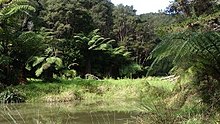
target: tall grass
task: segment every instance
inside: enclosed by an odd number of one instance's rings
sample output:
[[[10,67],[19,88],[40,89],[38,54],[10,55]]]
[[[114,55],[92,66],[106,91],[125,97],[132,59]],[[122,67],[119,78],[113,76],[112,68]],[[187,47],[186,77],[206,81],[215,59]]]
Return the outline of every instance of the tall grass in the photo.
[[[153,93],[155,93],[153,98],[149,97],[144,97],[145,101],[143,103],[143,108],[144,112],[141,116],[136,118],[138,124],[179,124],[177,123],[186,124],[200,124],[219,123],[219,111],[214,108],[210,109],[213,107],[202,102],[202,100],[198,93],[192,88],[190,84],[185,84],[181,85],[182,88],[177,88],[178,86],[173,89],[170,90],[170,85],[166,86],[167,84],[164,86],[156,83],[152,84],[157,87],[164,87],[161,89],[164,89],[162,93],[164,95],[160,95],[161,88],[157,89]],[[144,92],[149,94],[150,90],[149,89],[148,92]],[[153,82],[158,82],[154,80],[153,80]],[[150,89],[153,90],[152,86]],[[150,93],[151,95],[152,97],[152,93]]]
[[[118,99],[122,100],[131,99],[135,99],[139,100],[139,99],[144,97],[143,94],[147,95],[144,92],[155,88],[155,92],[160,89],[162,94],[163,89],[165,94],[166,91],[171,91],[172,87],[175,85],[167,81],[163,81],[158,79],[159,78],[144,78],[140,79],[121,79],[117,80],[113,79],[95,80],[76,79],[70,80],[62,80],[55,82],[30,81],[29,81],[27,85],[22,86],[22,85],[16,87],[17,89],[25,94],[27,99],[27,102],[65,102],[77,100],[81,100],[94,101],[98,100],[113,101]],[[152,93],[154,92],[153,90]],[[149,93],[148,96],[150,95]]]
[[[61,80],[54,82],[43,82],[39,80],[35,81],[30,81],[25,85],[16,86],[15,88],[26,96],[27,99],[26,102],[50,102],[48,103],[66,102],[83,101],[84,106],[82,107],[88,106],[95,105],[99,104],[99,108],[95,108],[101,110],[103,106],[107,106],[104,103],[108,104],[110,110],[115,111],[119,110],[137,111],[143,113],[143,117],[137,118],[137,123],[147,123],[154,122],[161,123],[176,122],[180,120],[178,115],[181,111],[177,111],[167,104],[172,100],[168,99],[173,95],[173,90],[175,83],[159,78],[151,77],[146,78],[136,79],[122,79],[114,80],[116,79],[93,80],[87,80],[78,78],[71,80]],[[129,103],[131,105],[127,106],[129,99],[131,101],[136,101],[142,104],[137,108],[137,103]],[[114,104],[117,103],[123,104],[118,109]]]
[[[82,108],[86,109],[85,105],[89,107],[93,106],[97,106],[95,110],[104,111],[116,111],[120,110],[127,111],[135,111],[140,114],[136,119],[136,123],[141,124],[174,124],[178,123],[189,124],[212,123],[218,123],[220,115],[218,111],[210,109],[212,107],[206,105],[201,102],[201,98],[192,90],[188,90],[191,88],[184,88],[178,91],[174,90],[175,86],[175,82],[171,82],[167,80],[163,80],[162,78],[152,77],[136,79],[122,79],[114,80],[116,79],[93,80],[78,79],[68,80],[61,80],[54,82],[43,82],[39,80],[35,81],[29,81],[28,84],[14,87],[20,93],[26,96],[26,102],[44,102],[48,103],[70,102],[74,102],[81,101],[82,105]],[[116,103],[120,103],[121,105],[115,106]],[[76,107],[71,107],[67,110],[69,110]],[[108,109],[107,109],[103,106],[108,106]],[[129,101],[136,101],[134,102],[127,102]]]

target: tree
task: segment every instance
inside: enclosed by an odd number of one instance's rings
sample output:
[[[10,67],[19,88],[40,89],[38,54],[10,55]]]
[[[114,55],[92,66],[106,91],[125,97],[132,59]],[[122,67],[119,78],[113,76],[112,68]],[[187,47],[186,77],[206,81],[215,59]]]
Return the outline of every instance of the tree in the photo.
[[[137,20],[136,14],[136,10],[133,9],[133,6],[125,6],[121,4],[114,8],[113,14],[114,20],[113,32],[116,40],[117,40],[119,45],[123,45],[127,50],[127,48],[129,44],[133,39],[136,25],[136,18]]]
[[[67,1],[65,0],[46,0],[42,2],[44,6],[44,10],[41,12],[41,16],[45,22],[44,27],[49,30],[50,33],[56,38],[62,39],[64,38],[69,39],[73,37],[74,35],[75,34],[83,32],[83,33],[87,34],[93,30],[93,22],[92,18],[87,10],[82,6],[80,6],[80,1],[74,0]]]
[[[7,85],[14,84],[12,83],[16,84],[20,82],[25,81],[24,72],[24,65],[27,60],[35,53],[31,52],[27,50],[34,51],[37,49],[37,46],[31,46],[36,44],[34,43],[36,42],[32,42],[32,40],[39,40],[39,36],[37,34],[30,32],[22,32],[22,18],[26,16],[29,12],[33,12],[36,10],[31,6],[30,6],[29,2],[25,0],[3,0],[5,1],[0,1],[0,6],[1,4],[0,11],[0,46],[2,46],[0,58],[1,62],[0,63],[1,76],[1,81],[5,81],[4,82],[0,82]],[[26,49],[24,48],[28,48],[28,50]]]
[[[100,29],[100,33],[105,37],[112,37],[113,20],[113,16],[112,14],[114,6],[113,5],[110,1],[106,0],[96,0],[96,2],[95,0],[91,9],[91,15],[93,19],[94,24],[96,29]]]
[[[198,18],[190,18],[183,22],[175,25],[172,25],[162,29],[161,37],[162,41],[152,52],[151,57],[155,59],[152,65],[153,68],[155,64],[156,66],[158,62],[165,61],[169,60],[172,64],[172,68],[171,72],[177,75],[180,75],[181,78],[188,77],[189,82],[191,82],[200,95],[203,100],[203,102],[207,103],[212,104],[212,106],[218,107],[219,103],[219,97],[218,93],[220,90],[220,71],[219,73],[220,65],[220,57],[219,59],[220,51],[220,40],[219,42],[220,36],[219,21],[217,21],[220,16],[219,11],[214,11],[209,15],[202,15]]]
[[[53,79],[53,74],[57,73],[59,77],[59,70],[61,70],[63,66],[63,64],[62,59],[55,53],[58,51],[54,51],[52,48],[48,48],[45,50],[45,54],[43,54],[40,56],[36,56],[31,59],[28,63],[26,67],[29,71],[34,70],[35,72],[36,77],[39,77],[45,81],[52,81]]]
[[[214,0],[175,0],[168,8],[166,12],[175,14],[175,13],[178,14],[183,13],[185,16],[190,17],[195,16],[199,16],[203,14],[209,14],[215,10],[217,4],[215,3],[218,1]]]
[[[91,74],[92,72],[92,68],[91,61],[92,57],[94,57],[96,53],[96,51],[103,52],[108,50],[112,48],[111,44],[114,40],[109,39],[111,38],[105,38],[97,34],[98,30],[95,30],[92,32],[87,36],[83,35],[85,34],[80,34],[74,37],[76,40],[76,42],[80,42],[78,43],[82,44],[82,48],[81,51],[83,56],[84,56],[86,69],[85,72],[87,74]]]

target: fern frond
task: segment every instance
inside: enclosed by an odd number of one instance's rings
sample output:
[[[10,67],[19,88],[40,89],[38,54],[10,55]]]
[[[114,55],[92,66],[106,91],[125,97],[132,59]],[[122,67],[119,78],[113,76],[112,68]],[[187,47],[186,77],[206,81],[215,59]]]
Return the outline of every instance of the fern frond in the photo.
[[[29,11],[33,11],[34,13],[35,9],[35,8],[29,5],[12,5],[14,6],[10,6],[4,9],[3,9],[1,13],[5,16],[7,16],[5,17],[11,16],[19,12],[25,11],[25,12]]]
[[[27,13],[33,11],[31,12],[35,12],[35,8],[33,6],[29,5],[28,0],[15,0],[9,1],[4,0],[0,1],[1,5],[2,4],[5,4],[1,10],[0,8],[0,19],[4,19],[12,16],[19,13],[19,12],[23,12]],[[10,2],[8,3],[6,2]],[[6,3],[8,4],[6,4],[5,3]]]
[[[45,57],[35,57],[35,60],[32,66],[34,67],[41,63],[45,60]]]
[[[35,71],[35,75],[38,77],[42,74],[43,70],[43,67],[40,68]]]
[[[204,33],[196,32],[186,32],[182,33],[170,34],[166,37],[164,37],[163,41],[154,49],[149,58],[150,59],[154,58],[154,61],[151,66],[150,70],[157,64],[161,61],[167,58],[169,58],[173,61],[170,61],[175,65],[181,66],[181,67],[185,66],[186,67],[195,66],[195,63],[197,63],[196,67],[197,66],[201,64],[197,64],[199,63],[210,63],[214,63],[220,67],[220,33],[218,32],[202,32]]]
[[[121,55],[125,57],[129,57],[131,53],[126,50],[124,46],[119,46],[121,47],[114,48],[112,52],[114,55]]]
[[[53,65],[54,65],[56,70],[60,69],[63,65],[62,63],[62,59],[61,59],[57,57],[48,57],[50,58],[42,57],[37,57],[35,62],[34,62],[33,66],[36,65],[34,66],[41,64],[43,64],[35,71],[35,75],[38,77],[46,70],[52,66]]]

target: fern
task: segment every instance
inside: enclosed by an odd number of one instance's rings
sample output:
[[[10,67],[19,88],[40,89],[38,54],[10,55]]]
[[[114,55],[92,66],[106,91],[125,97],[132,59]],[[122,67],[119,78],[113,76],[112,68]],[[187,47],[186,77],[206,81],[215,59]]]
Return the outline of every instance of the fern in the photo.
[[[59,70],[62,66],[63,68],[62,60],[60,58],[56,57],[47,57],[49,58],[43,57],[35,57],[35,59],[32,65],[32,67],[39,66],[39,68],[35,71],[35,75],[38,77],[46,70],[51,67],[53,67],[57,70]]]
[[[5,0],[1,0],[0,3],[1,4],[5,4],[3,8],[1,9],[0,10],[0,18],[1,20],[6,19],[13,16],[13,15],[18,14],[22,14],[19,12],[25,13],[32,12],[30,11],[34,12],[35,10],[35,8],[33,6],[29,5],[29,4],[28,0],[13,0],[9,2],[10,1]],[[7,3],[8,2],[10,3]]]
[[[112,49],[113,56],[114,55],[121,55],[127,58],[129,58],[131,53],[126,50],[124,46],[122,46]]]
[[[151,59],[155,59],[149,70],[148,74],[159,68],[156,67],[162,67],[163,62],[167,62],[168,59],[174,67],[170,70],[175,74],[180,75],[180,79],[184,79],[186,77],[189,82],[192,83],[195,89],[205,103],[213,104],[211,105],[217,107],[219,102],[220,80],[220,32],[211,31],[205,32],[199,32],[188,31],[180,33],[174,33],[163,37],[163,40],[151,54]],[[183,82],[186,83],[188,82]]]
[[[35,74],[38,78],[43,72],[43,67],[40,68],[35,71]]]
[[[35,60],[32,66],[34,67],[39,64],[43,62],[45,59],[45,57],[35,57]]]
[[[116,41],[109,38],[105,38],[97,34],[97,32],[100,30],[96,29],[87,36],[83,35],[85,34],[80,34],[76,36],[74,36],[75,40],[78,42],[80,42],[84,44],[88,51],[89,50],[108,50],[112,49],[112,42]]]
[[[199,69],[198,65],[205,65],[209,64],[209,65],[213,64],[213,65],[217,70],[220,69],[220,33],[218,32],[196,32],[186,31],[188,32],[174,34],[170,35],[164,37],[162,42],[155,48],[151,55],[149,59],[156,58],[151,66],[151,70],[159,62],[167,58],[171,58],[175,69],[179,68],[183,68],[188,69],[193,66],[198,68]]]

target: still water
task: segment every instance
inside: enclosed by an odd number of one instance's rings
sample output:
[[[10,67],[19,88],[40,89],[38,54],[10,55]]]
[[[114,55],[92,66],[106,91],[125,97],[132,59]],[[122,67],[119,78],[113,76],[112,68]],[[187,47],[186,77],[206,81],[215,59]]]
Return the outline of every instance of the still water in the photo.
[[[18,104],[0,105],[0,124],[135,124],[135,118],[139,112],[138,107],[139,109],[139,103],[134,101],[119,102],[119,101],[115,102],[113,101],[110,103],[99,102],[91,103],[78,102],[70,103],[48,103],[28,104],[26,103]]]

